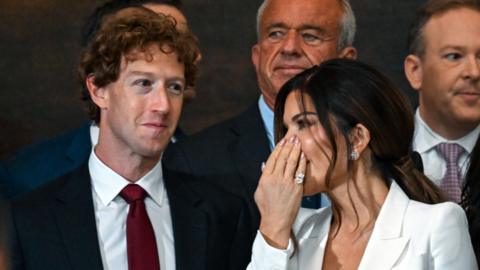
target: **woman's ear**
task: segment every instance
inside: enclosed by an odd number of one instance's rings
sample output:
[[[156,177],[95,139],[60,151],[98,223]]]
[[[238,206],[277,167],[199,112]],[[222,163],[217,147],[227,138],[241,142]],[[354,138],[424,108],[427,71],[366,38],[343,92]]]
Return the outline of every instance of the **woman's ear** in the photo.
[[[104,87],[100,87],[96,86],[94,82],[96,77],[92,74],[87,77],[87,78],[85,83],[89,93],[92,100],[100,109],[104,109],[107,107],[107,103],[108,99],[107,91]]]
[[[363,125],[362,124],[358,124],[350,130],[349,134],[349,138],[352,152],[355,152],[360,156],[368,146],[368,145],[370,141],[370,133],[368,129]]]

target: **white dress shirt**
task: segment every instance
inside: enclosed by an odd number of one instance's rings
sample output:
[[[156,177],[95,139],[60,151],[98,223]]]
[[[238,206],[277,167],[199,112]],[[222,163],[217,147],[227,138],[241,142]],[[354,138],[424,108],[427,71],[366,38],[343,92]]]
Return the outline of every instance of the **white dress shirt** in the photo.
[[[376,220],[373,230],[359,265],[358,270],[385,270],[389,269],[404,270],[474,270],[478,269],[469,234],[467,221],[463,209],[457,204],[450,202],[430,205],[411,200],[393,180],[388,194]],[[298,249],[294,252],[291,239],[286,250],[277,249],[267,243],[259,231],[252,247],[252,260],[246,270],[318,270],[323,269],[323,261],[331,224],[332,214],[331,207],[316,209],[300,208],[293,226],[293,231],[298,242]]]
[[[126,237],[126,222],[129,206],[119,194],[122,189],[131,183],[112,170],[101,161],[92,150],[89,160],[89,171],[91,176],[92,188],[92,192],[99,243],[104,270],[128,270],[127,248]],[[158,162],[156,166],[136,183],[142,187],[148,194],[145,200],[146,209],[154,230],[160,263],[161,270],[175,270],[175,261],[174,242],[170,209],[166,191],[164,185],[161,162]]]
[[[437,185],[440,186],[441,183],[446,172],[446,160],[439,154],[435,148],[440,143],[456,143],[463,147],[466,151],[459,157],[458,165],[461,170],[462,177],[464,177],[469,163],[469,156],[473,149],[480,132],[480,125],[478,126],[472,131],[462,138],[455,140],[448,140],[436,133],[425,123],[421,117],[418,108],[415,115],[415,129],[413,141],[413,150],[418,152],[421,156],[424,169],[424,174]]]

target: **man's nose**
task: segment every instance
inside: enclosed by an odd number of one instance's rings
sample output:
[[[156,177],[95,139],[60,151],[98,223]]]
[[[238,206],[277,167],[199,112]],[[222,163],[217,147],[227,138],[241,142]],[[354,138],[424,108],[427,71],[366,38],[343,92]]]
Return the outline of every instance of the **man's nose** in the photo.
[[[170,97],[165,87],[161,86],[156,89],[156,90],[152,92],[151,103],[151,110],[163,113],[168,113],[170,110]]]
[[[464,76],[466,79],[475,80],[479,80],[480,78],[480,60],[478,56],[472,56],[468,58],[465,64],[464,72]]]
[[[286,35],[282,45],[282,53],[291,55],[294,54],[300,54],[302,45],[301,42],[301,38],[298,33],[294,30],[289,30]]]

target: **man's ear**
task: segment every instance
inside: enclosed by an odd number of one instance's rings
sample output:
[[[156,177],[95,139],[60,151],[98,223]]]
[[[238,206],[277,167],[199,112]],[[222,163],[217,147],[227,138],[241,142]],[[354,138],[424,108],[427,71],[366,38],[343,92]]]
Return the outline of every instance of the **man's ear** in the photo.
[[[259,53],[260,47],[259,49],[259,44],[256,44],[252,47],[251,52],[251,58],[252,62],[255,67],[256,70],[258,70],[259,61],[259,57],[260,51]]]
[[[363,125],[362,124],[358,124],[350,130],[349,134],[349,138],[352,150],[352,151],[356,151],[360,156],[364,150],[368,147],[370,140],[371,139],[369,130]]]
[[[411,54],[405,58],[404,63],[404,68],[405,74],[412,88],[416,90],[420,89],[422,85],[423,75],[423,69],[421,60],[418,56]]]
[[[357,49],[352,46],[348,46],[341,50],[338,56],[340,58],[352,59],[356,59],[357,57]]]
[[[85,82],[90,95],[90,97],[95,104],[101,109],[105,109],[107,107],[108,97],[108,93],[105,87],[100,87],[96,86],[94,82],[96,77],[92,74],[87,77],[86,82]]]

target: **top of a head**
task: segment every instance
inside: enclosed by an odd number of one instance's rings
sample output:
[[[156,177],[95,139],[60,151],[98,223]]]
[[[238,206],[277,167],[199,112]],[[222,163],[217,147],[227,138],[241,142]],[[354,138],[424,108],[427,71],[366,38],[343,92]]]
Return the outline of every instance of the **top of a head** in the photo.
[[[113,64],[117,70],[120,63],[117,59],[127,55],[134,50],[144,51],[149,45],[156,45],[165,53],[169,53],[176,52],[179,62],[185,64],[186,70],[186,80],[189,85],[193,84],[193,77],[188,77],[188,70],[193,66],[199,51],[196,39],[189,31],[181,32],[176,29],[175,21],[171,17],[156,13],[148,9],[140,7],[129,7],[121,10],[106,17],[99,30],[85,51],[82,56],[82,63],[86,64],[83,71],[85,76],[91,73],[95,74],[96,69],[101,69],[106,65]],[[109,82],[115,81],[116,78],[107,78]],[[98,86],[102,86],[100,81]],[[119,76],[117,71],[115,75]]]
[[[411,23],[408,35],[407,42],[407,48],[409,54],[413,54],[419,56],[423,56],[425,52],[425,42],[423,38],[423,30],[428,21],[433,17],[441,15],[448,11],[454,10],[462,7],[469,8],[476,10],[480,12],[480,0],[429,0],[419,7],[416,13],[415,18]]]
[[[337,50],[341,50],[348,46],[352,46],[355,38],[356,30],[356,20],[355,15],[352,8],[349,0],[337,0],[343,11],[343,15],[339,23],[340,28],[340,32],[338,37],[337,46]],[[268,3],[273,0],[264,0],[257,10],[256,21],[256,25],[257,39],[260,40],[260,23]]]
[[[87,17],[81,31],[81,46],[86,47],[90,43],[97,32],[99,30],[103,20],[107,16],[113,14],[118,11],[125,8],[132,7],[136,7],[151,4],[165,5],[174,7],[180,10],[182,6],[181,0],[113,0],[107,2],[100,6],[95,9],[91,15]]]
[[[334,125],[344,134],[358,123],[362,124],[370,131],[373,151],[384,159],[395,159],[407,154],[413,134],[413,115],[410,105],[400,90],[387,78],[377,70],[357,60],[339,59],[327,60],[319,65],[306,70],[289,80],[282,88],[277,97],[275,108],[276,121],[276,132],[282,131],[277,126],[281,125],[286,100],[288,95],[295,91],[310,96],[319,118],[320,123],[327,126]],[[304,104],[299,104],[301,108],[305,108]]]

